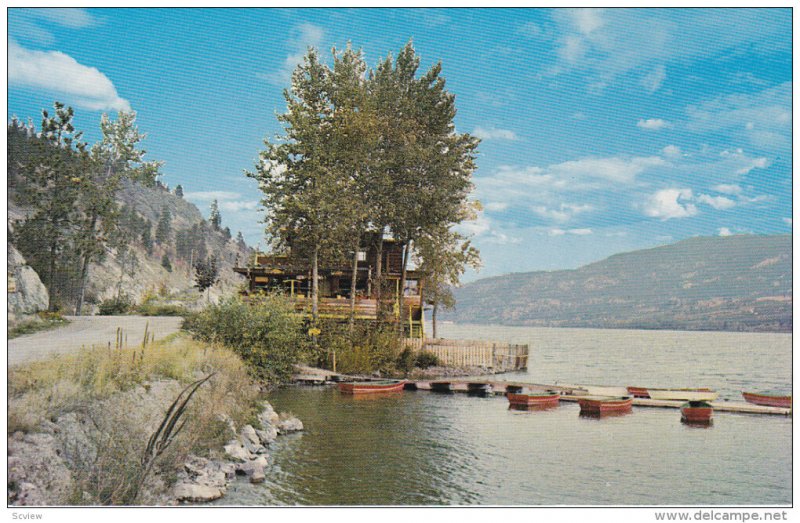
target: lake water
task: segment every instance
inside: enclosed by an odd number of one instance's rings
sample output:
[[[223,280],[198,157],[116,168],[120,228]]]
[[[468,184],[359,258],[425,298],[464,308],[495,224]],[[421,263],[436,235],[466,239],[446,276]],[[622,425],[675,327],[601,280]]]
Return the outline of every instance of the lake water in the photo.
[[[266,483],[253,486],[242,480],[235,482],[221,503],[237,505],[728,505],[791,504],[791,417],[715,413],[714,425],[706,428],[684,426],[676,409],[635,408],[630,415],[600,419],[580,418],[577,404],[563,403],[556,409],[540,412],[511,411],[504,397],[476,398],[462,394],[442,395],[420,391],[363,399],[344,395],[331,388],[287,388],[269,397],[277,411],[290,411],[300,417],[307,429],[304,433],[280,438],[272,449]],[[791,390],[791,335],[773,334],[531,328],[442,324],[441,336],[449,338],[477,338],[530,344],[531,352],[528,372],[500,375],[505,379],[521,381],[683,387],[710,386],[721,392],[721,399],[741,401],[740,390],[761,389]]]

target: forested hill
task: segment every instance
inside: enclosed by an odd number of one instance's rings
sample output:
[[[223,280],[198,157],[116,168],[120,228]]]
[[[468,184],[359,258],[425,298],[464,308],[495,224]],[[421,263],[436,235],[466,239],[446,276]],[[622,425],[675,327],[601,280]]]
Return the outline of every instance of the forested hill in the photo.
[[[241,236],[232,235],[225,225],[224,215],[215,220],[205,220],[198,207],[183,198],[183,188],[170,189],[161,182],[146,184],[124,178],[113,196],[118,215],[102,240],[103,254],[91,262],[85,297],[85,313],[99,312],[99,304],[122,297],[133,306],[149,299],[191,307],[205,303],[206,299],[195,287],[195,262],[216,260],[220,281],[209,290],[211,299],[234,292],[243,280],[230,269],[237,261],[244,262],[252,253]],[[56,213],[60,205],[72,207],[80,194],[63,203],[58,196],[59,178],[81,175],[70,158],[58,164],[42,154],[58,154],[59,150],[51,147],[35,149],[36,134],[24,127],[10,125],[8,129],[9,142],[8,163],[8,209],[9,247],[19,251],[47,288],[51,307],[70,314],[74,309],[80,282],[78,254],[82,239],[80,232],[75,232],[82,216],[75,212]],[[36,177],[39,164],[53,168],[52,182],[45,184]],[[53,210],[36,206],[44,200]],[[56,249],[48,249],[50,238]],[[32,160],[37,151],[41,158]]]
[[[739,235],[727,237],[697,237],[662,247],[619,254],[575,270],[517,273],[475,281],[455,290],[456,309],[442,315],[442,319],[460,322],[532,326],[750,331],[792,331],[792,244],[790,235],[767,236]]]

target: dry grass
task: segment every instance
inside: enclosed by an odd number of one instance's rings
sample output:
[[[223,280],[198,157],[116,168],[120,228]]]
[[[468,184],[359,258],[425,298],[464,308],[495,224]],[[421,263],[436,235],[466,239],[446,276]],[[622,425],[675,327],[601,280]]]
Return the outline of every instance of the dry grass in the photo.
[[[9,369],[8,431],[35,431],[43,421],[77,416],[90,422],[76,433],[74,427],[59,433],[67,451],[64,456],[75,483],[74,493],[66,502],[70,504],[114,504],[153,503],[189,453],[208,454],[211,449],[220,448],[232,435],[222,417],[227,415],[238,427],[254,416],[258,395],[241,359],[228,349],[201,343],[180,335],[162,341],[126,349],[92,348],[67,356],[61,356]],[[183,386],[213,373],[212,377],[193,396],[185,414],[186,426],[154,466],[158,474],[148,492],[138,497],[138,488],[132,488],[140,474],[141,460],[149,437],[163,419],[167,408]]]

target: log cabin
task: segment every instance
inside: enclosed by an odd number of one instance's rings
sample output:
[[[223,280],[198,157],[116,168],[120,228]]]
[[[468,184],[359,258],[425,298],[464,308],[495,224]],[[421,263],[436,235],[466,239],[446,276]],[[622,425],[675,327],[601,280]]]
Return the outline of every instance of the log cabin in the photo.
[[[406,338],[424,338],[423,303],[423,278],[421,273],[412,267],[407,270],[406,281],[403,290],[403,311],[399,308],[400,285],[402,270],[402,245],[391,238],[384,238],[382,249],[382,284],[379,305],[376,276],[378,261],[377,241],[366,241],[361,245],[371,245],[359,252],[356,279],[356,301],[355,318],[362,321],[377,321],[379,312],[385,320],[401,323]],[[246,267],[233,267],[235,272],[247,278],[247,287],[242,294],[253,297],[261,292],[281,292],[291,297],[297,311],[310,316],[311,312],[311,264],[310,260],[286,254],[271,254],[255,253]],[[318,270],[319,278],[319,294],[318,307],[319,317],[347,321],[350,317],[350,294],[353,268],[351,260],[333,265],[321,265]]]

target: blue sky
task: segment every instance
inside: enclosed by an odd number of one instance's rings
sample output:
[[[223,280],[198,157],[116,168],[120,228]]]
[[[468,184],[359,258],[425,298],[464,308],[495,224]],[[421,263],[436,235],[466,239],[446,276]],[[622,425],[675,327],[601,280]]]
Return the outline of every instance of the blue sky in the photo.
[[[281,132],[275,116],[286,108],[281,92],[309,44],[324,51],[353,42],[371,65],[412,39],[425,69],[441,59],[448,89],[456,95],[458,130],[481,137],[474,195],[485,209],[476,221],[461,225],[482,252],[483,269],[467,279],[511,272],[573,268],[618,252],[670,243],[695,235],[766,234],[790,233],[792,225],[791,149],[792,33],[790,9],[340,9],[13,9],[8,10],[9,54],[8,114],[39,119],[40,110],[59,100],[76,107],[76,123],[92,141],[97,139],[101,112],[136,109],[150,159],[165,161],[163,183],[184,186],[187,196],[207,215],[211,199],[219,199],[224,225],[243,232],[251,245],[261,242],[259,190],[242,172],[252,167],[265,137]]]

